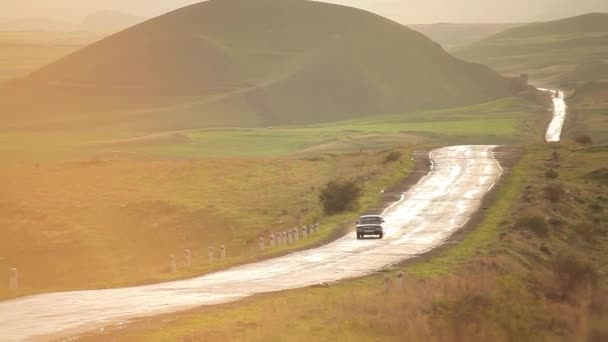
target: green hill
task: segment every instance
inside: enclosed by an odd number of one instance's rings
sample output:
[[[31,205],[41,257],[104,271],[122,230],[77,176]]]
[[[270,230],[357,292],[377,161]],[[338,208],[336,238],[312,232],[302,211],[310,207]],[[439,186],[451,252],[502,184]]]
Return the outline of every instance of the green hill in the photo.
[[[572,82],[580,82],[604,80],[608,80],[608,13],[592,13],[579,16],[543,23],[536,23],[508,30],[479,42],[467,48],[455,51],[455,55],[463,59],[492,66],[500,72],[507,74],[529,73],[533,81],[539,84],[557,86]]]
[[[407,25],[412,29],[421,33],[438,43],[448,51],[455,51],[467,47],[472,44],[506,30],[525,25],[520,23],[475,24],[443,23],[436,23],[434,24],[425,24]]]
[[[156,130],[220,126],[257,126],[332,121],[354,117],[475,103],[510,95],[511,83],[490,68],[457,60],[426,37],[399,24],[368,12],[347,7],[303,0],[212,0],[183,8],[135,26],[76,52],[31,74],[28,78],[14,82],[3,91],[10,116],[5,122],[10,126],[29,124],[58,125],[116,125]]]

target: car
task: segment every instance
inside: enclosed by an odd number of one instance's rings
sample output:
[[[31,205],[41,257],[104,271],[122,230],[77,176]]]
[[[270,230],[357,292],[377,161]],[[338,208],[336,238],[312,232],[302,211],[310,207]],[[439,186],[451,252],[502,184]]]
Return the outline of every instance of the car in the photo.
[[[356,232],[357,236],[357,239],[361,239],[368,235],[376,235],[381,239],[384,237],[385,231],[383,224],[385,221],[381,215],[364,215],[366,216],[361,216],[357,222]]]

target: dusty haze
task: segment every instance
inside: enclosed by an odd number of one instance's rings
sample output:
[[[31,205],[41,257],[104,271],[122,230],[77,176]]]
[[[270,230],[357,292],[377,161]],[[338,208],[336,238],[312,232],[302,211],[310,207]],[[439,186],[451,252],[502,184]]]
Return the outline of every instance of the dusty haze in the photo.
[[[465,0],[338,0],[324,2],[337,3],[367,9],[401,22],[410,24],[444,22],[482,23],[495,22],[523,22],[548,20],[596,11],[608,11],[608,0],[581,0],[574,2],[570,0]],[[42,17],[51,19],[78,22],[89,13],[101,10],[117,10],[144,17],[153,17],[174,9],[198,2],[198,0],[93,0],[1,0],[0,4],[0,20],[7,20],[36,17]]]

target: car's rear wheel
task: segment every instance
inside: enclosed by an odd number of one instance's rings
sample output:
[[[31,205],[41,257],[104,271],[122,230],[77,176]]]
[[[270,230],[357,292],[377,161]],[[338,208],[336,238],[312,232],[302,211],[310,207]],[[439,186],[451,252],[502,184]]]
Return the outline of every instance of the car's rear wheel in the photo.
[[[357,239],[362,239],[362,235],[361,234],[357,234]]]
[[[379,235],[379,239],[383,239],[384,235],[384,233],[380,233]]]

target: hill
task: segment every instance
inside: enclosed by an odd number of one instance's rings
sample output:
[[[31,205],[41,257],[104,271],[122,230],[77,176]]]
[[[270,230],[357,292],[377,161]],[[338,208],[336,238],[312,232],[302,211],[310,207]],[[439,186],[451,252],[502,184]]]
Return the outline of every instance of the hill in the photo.
[[[507,74],[529,73],[532,80],[538,84],[558,86],[572,82],[598,81],[608,79],[608,13],[591,13],[584,15],[548,22],[530,24],[522,27],[511,29],[493,36],[466,48],[454,52],[456,56],[467,60],[492,66],[500,72]]]
[[[427,24],[407,25],[412,29],[421,33],[438,43],[448,51],[453,51],[467,47],[472,44],[506,30],[524,25],[519,23],[474,24],[440,23],[434,24]]]
[[[92,43],[100,38],[96,35],[85,32],[33,31],[0,31],[0,49],[2,52],[2,58],[0,58],[0,82],[19,77],[25,77],[31,72],[40,68],[83,47]]]
[[[80,26],[82,30],[98,33],[112,33],[120,31],[144,21],[145,19],[125,13],[114,11],[99,11],[90,14],[85,18]]]
[[[338,120],[361,116],[476,103],[503,97],[511,93],[511,82],[488,67],[461,61],[448,54],[438,45],[419,33],[392,21],[364,11],[342,6],[299,0],[212,0],[183,8],[140,24],[93,44],[33,73],[27,78],[11,84],[4,92],[10,115],[8,125],[34,124],[57,125],[119,125],[156,130],[162,130],[217,126],[252,126],[306,123]]]

